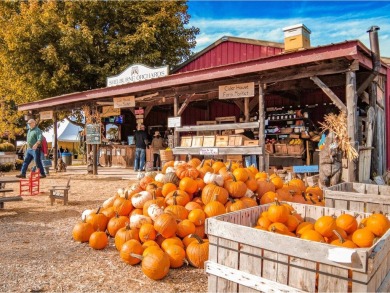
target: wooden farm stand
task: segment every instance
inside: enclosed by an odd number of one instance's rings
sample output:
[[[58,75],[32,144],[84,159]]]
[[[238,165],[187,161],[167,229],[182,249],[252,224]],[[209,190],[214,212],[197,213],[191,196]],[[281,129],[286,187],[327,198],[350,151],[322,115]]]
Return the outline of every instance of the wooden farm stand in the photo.
[[[328,256],[338,247],[327,244],[310,241],[260,230],[253,228],[258,218],[262,212],[268,209],[269,205],[263,205],[207,219],[206,228],[210,243],[209,261],[205,265],[205,271],[209,275],[208,292],[266,292],[270,291],[293,292],[361,292],[388,291],[390,283],[390,230],[370,248],[348,249],[342,249],[343,253],[352,253],[350,263],[335,262]],[[297,212],[303,216],[305,220],[313,222],[323,215],[339,215],[345,213],[356,215],[358,221],[368,216],[368,213],[358,213],[346,210],[291,203]]]
[[[19,105],[19,110],[35,112],[53,110],[54,129],[56,130],[57,117],[56,113],[65,110],[82,108],[85,104],[98,111],[105,105],[113,105],[115,97],[135,96],[135,107],[124,108],[120,110],[128,125],[122,129],[129,132],[135,129],[137,110],[142,109],[145,125],[165,124],[169,117],[180,117],[183,124],[174,131],[174,148],[180,147],[179,131],[189,125],[206,126],[202,131],[208,131],[216,125],[195,125],[202,121],[217,121],[217,118],[228,115],[233,117],[234,121],[227,124],[234,125],[238,120],[245,123],[258,122],[252,128],[258,131],[259,140],[254,153],[250,149],[241,150],[243,146],[236,146],[228,150],[219,148],[222,152],[240,156],[244,152],[259,155],[259,170],[267,170],[266,162],[269,156],[265,151],[265,122],[268,109],[286,106],[294,107],[311,103],[317,104],[318,116],[322,117],[324,108],[332,107],[347,111],[348,134],[352,143],[356,148],[359,143],[358,135],[360,132],[357,113],[358,102],[364,97],[375,113],[374,130],[376,134],[372,145],[374,149],[367,151],[367,162],[372,151],[372,168],[379,174],[383,174],[386,169],[386,145],[390,147],[390,138],[385,144],[386,121],[385,110],[389,105],[388,93],[383,92],[389,84],[387,78],[388,70],[378,57],[378,53],[368,49],[357,40],[294,51],[283,52],[284,44],[271,42],[230,37],[224,37],[214,43],[171,71],[170,75],[145,81],[67,94]],[[219,86],[254,83],[254,95],[227,100],[219,99]],[[355,161],[347,163],[346,181],[353,181],[357,179],[359,167]],[[199,153],[204,143],[194,148],[192,144],[187,150],[179,149],[172,151],[176,155],[187,155],[189,151]],[[194,128],[194,134],[201,130]],[[124,138],[131,133],[123,133]],[[325,101],[328,106],[322,107]],[[378,30],[374,27],[373,34]]]

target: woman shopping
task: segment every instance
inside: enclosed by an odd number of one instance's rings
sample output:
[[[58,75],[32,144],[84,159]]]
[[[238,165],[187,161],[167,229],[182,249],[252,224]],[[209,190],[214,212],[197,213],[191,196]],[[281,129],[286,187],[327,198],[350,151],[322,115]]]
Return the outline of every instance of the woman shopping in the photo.
[[[161,136],[159,131],[155,131],[151,144],[153,156],[153,170],[160,170],[161,166],[160,154],[160,150],[162,150],[166,147],[163,139]]]

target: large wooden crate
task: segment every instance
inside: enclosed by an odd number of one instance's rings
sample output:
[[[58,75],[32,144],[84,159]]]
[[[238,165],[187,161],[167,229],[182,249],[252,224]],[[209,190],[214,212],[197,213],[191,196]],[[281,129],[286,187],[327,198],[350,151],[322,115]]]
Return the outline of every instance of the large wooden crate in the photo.
[[[344,209],[361,212],[377,212],[381,211],[384,213],[390,213],[390,186],[384,185],[369,184],[345,182],[340,184],[335,185],[324,190],[326,206],[335,208]]]
[[[209,251],[209,259],[205,265],[205,270],[208,275],[208,292],[288,292],[363,292],[388,291],[390,275],[388,275],[390,267],[390,229],[373,247],[354,249],[342,248],[331,245],[273,233],[253,228],[260,214],[268,209],[269,205],[263,205],[207,219],[206,228],[210,244]],[[323,215],[339,215],[345,213],[356,215],[358,221],[370,214],[360,213],[344,210],[292,203],[293,207],[308,221],[313,221]],[[350,252],[351,258],[349,263],[336,262],[330,258],[330,253],[338,252],[344,255]]]

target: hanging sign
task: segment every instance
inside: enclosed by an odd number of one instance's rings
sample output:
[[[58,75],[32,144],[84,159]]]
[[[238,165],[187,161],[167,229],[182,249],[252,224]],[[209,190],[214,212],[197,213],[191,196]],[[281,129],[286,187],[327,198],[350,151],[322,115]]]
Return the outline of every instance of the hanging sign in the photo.
[[[142,108],[141,108],[134,110],[134,111],[136,115],[140,114],[144,114],[144,109]]]
[[[135,96],[128,96],[126,97],[122,97],[114,98],[114,108],[124,108],[135,107]]]
[[[89,144],[100,144],[101,142],[101,128],[100,124],[87,124],[86,127],[86,143]]]
[[[115,109],[114,106],[103,106],[102,108],[102,112],[100,116],[103,117],[118,116],[122,113],[121,112],[120,108]]]
[[[48,120],[53,119],[53,111],[44,111],[40,112],[40,120]]]
[[[250,82],[248,83],[234,84],[219,86],[219,99],[230,99],[248,97],[253,97],[254,95],[254,82]]]
[[[162,77],[167,76],[169,71],[168,66],[161,67],[157,68],[151,68],[140,64],[136,64],[130,66],[117,76],[107,77],[107,87],[115,86],[143,81]]]
[[[168,117],[168,128],[181,127],[181,118],[180,116],[178,117]]]

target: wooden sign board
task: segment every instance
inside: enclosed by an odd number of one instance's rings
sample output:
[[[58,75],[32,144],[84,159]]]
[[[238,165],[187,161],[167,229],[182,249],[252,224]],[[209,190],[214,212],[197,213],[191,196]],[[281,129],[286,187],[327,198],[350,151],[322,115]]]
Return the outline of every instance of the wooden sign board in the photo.
[[[103,117],[118,116],[122,113],[121,112],[120,108],[114,108],[114,106],[103,106],[102,108],[102,112],[100,116]]]
[[[48,120],[53,119],[53,111],[44,111],[40,112],[40,120]]]
[[[139,108],[139,109],[134,110],[134,112],[136,115],[143,114],[144,114],[144,109],[143,108]]]
[[[122,97],[114,98],[114,108],[126,108],[135,107],[135,96],[128,96],[126,97]]]
[[[89,144],[100,144],[101,142],[101,129],[100,124],[87,124],[86,127],[86,143]]]
[[[254,82],[250,82],[248,83],[234,84],[219,86],[219,99],[231,99],[247,97],[253,97],[254,95]]]

